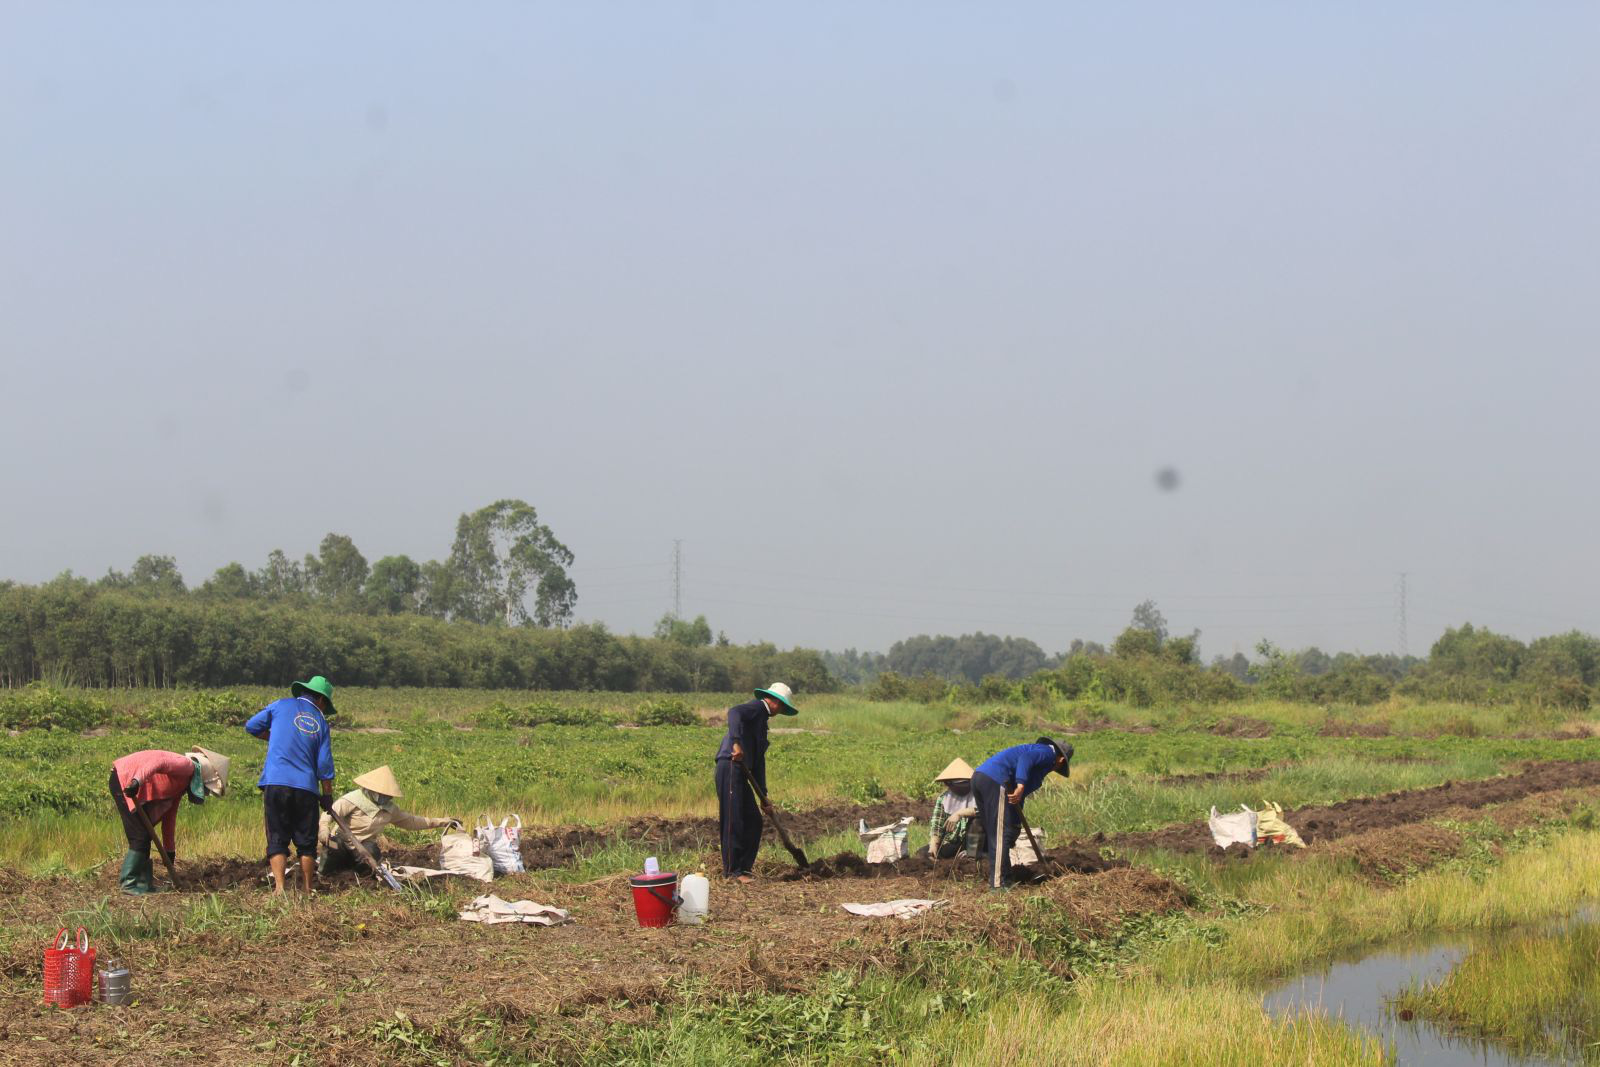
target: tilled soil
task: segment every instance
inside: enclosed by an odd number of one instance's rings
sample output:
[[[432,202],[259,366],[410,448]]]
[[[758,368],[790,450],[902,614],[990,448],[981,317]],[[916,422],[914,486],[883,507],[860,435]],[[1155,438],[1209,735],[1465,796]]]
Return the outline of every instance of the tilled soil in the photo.
[[[719,844],[718,820],[707,817],[678,818],[641,817],[607,828],[585,826],[525,827],[522,834],[521,851],[525,867],[531,871],[567,867],[581,856],[617,839],[663,850],[715,850]],[[798,812],[779,812],[790,834],[802,842],[856,827],[862,818],[870,825],[881,825],[908,815],[919,817],[925,813],[925,805],[903,797],[893,797],[865,806],[835,804]],[[266,872],[264,860],[229,858],[184,865],[180,870],[181,889],[211,891],[261,884]],[[438,866],[438,846],[432,845],[392,848],[384,854],[390,864],[433,868]],[[373,880],[369,869],[363,869],[319,877],[317,886],[323,891],[348,889]],[[768,819],[763,838],[774,842],[774,832]],[[116,871],[110,869],[105,877],[114,877]]]
[[[1451,809],[1472,809],[1519,800],[1528,796],[1567,789],[1600,786],[1600,762],[1584,761],[1535,763],[1521,773],[1488,779],[1445,783],[1438,786],[1352,799],[1325,806],[1308,806],[1285,811],[1284,817],[1308,845],[1333,841],[1350,835],[1416,823],[1442,816]],[[1160,848],[1174,851],[1222,853],[1215,846],[1204,818],[1152,831],[1097,836],[1089,842],[1092,846],[1109,845],[1119,850],[1131,848]]]
[[[843,878],[879,879],[888,878],[913,878],[923,883],[960,882],[980,884],[984,875],[976,860],[969,858],[942,860],[917,855],[897,862],[870,864],[858,853],[844,852],[831,857],[814,860],[805,868],[786,871],[780,877],[786,881],[810,881]],[[1045,850],[1046,860],[1042,863],[1013,868],[1018,878],[1036,883],[1069,874],[1092,874],[1130,866],[1128,860],[1105,856],[1084,846],[1070,845],[1062,848]]]

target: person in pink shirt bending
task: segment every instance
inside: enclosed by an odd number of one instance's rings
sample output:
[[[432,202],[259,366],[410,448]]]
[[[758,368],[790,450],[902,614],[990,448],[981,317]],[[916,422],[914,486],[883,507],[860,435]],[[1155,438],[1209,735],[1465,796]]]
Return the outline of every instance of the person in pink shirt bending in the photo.
[[[149,827],[160,824],[163,850],[170,864],[175,855],[175,830],[179,800],[186,795],[192,803],[203,803],[207,795],[222,795],[226,791],[230,762],[227,757],[198,746],[183,754],[161,750],[144,750],[126,755],[113,762],[109,784],[110,792],[122,821],[128,845],[119,877],[120,887],[126,893],[141,894],[155,892],[153,865],[150,853],[153,842]]]

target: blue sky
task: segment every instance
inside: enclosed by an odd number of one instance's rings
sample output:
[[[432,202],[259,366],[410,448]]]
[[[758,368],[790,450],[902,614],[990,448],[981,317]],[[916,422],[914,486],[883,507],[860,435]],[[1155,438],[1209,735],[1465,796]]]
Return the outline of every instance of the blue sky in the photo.
[[[1407,571],[1412,651],[1466,618],[1522,635],[1599,626],[1593,481],[1600,106],[1593,5],[1407,5],[872,5],[282,5],[271,12],[197,5],[11,5],[0,14],[0,358],[6,389],[0,571],[23,580],[124,567],[143,552],[172,553],[195,584],[224,562],[309,551],[328,530],[349,534],[366,554],[444,555],[458,514],[504,496],[526,498],[578,556],[579,616],[642,631],[669,606],[672,539],[684,539],[684,608],[738,639],[881,648],[907,633],[982,630],[1030,636],[1054,652],[1076,637],[1108,640],[1146,596],[1211,654],[1276,642],[1390,652],[1397,644],[1395,581]],[[1170,465],[1181,485],[1163,492],[1153,476]]]

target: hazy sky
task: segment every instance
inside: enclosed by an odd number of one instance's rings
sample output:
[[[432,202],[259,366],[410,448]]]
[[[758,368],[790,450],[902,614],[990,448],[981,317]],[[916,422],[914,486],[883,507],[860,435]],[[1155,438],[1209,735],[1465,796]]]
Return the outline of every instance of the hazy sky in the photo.
[[[578,556],[579,617],[643,632],[670,606],[672,539],[684,540],[683,606],[735,639],[879,649],[918,631],[1018,633],[1056,652],[1075,637],[1109,640],[1146,596],[1210,655],[1248,649],[1264,634],[1286,645],[1394,651],[1398,573],[1409,572],[1409,645],[1423,652],[1445,625],[1469,619],[1523,636],[1600,625],[1596,543],[1600,312],[1600,5],[1417,4],[847,4],[99,5],[7,3],[0,13],[0,575],[29,580],[126,567],[143,552],[172,553],[193,585],[231,559],[255,568],[275,546],[303,555],[329,530],[350,534],[366,555],[444,556],[458,515],[504,496],[525,498]]]

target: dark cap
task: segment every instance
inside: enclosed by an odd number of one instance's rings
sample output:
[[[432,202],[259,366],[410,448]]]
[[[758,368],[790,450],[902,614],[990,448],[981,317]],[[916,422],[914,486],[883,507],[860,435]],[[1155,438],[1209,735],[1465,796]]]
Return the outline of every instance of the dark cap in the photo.
[[[1067,763],[1056,772],[1065,777],[1070,777],[1070,762],[1074,754],[1074,747],[1069,743],[1060,743],[1048,737],[1039,737],[1035,743],[1049,745],[1056,751],[1058,758],[1064,759]]]

